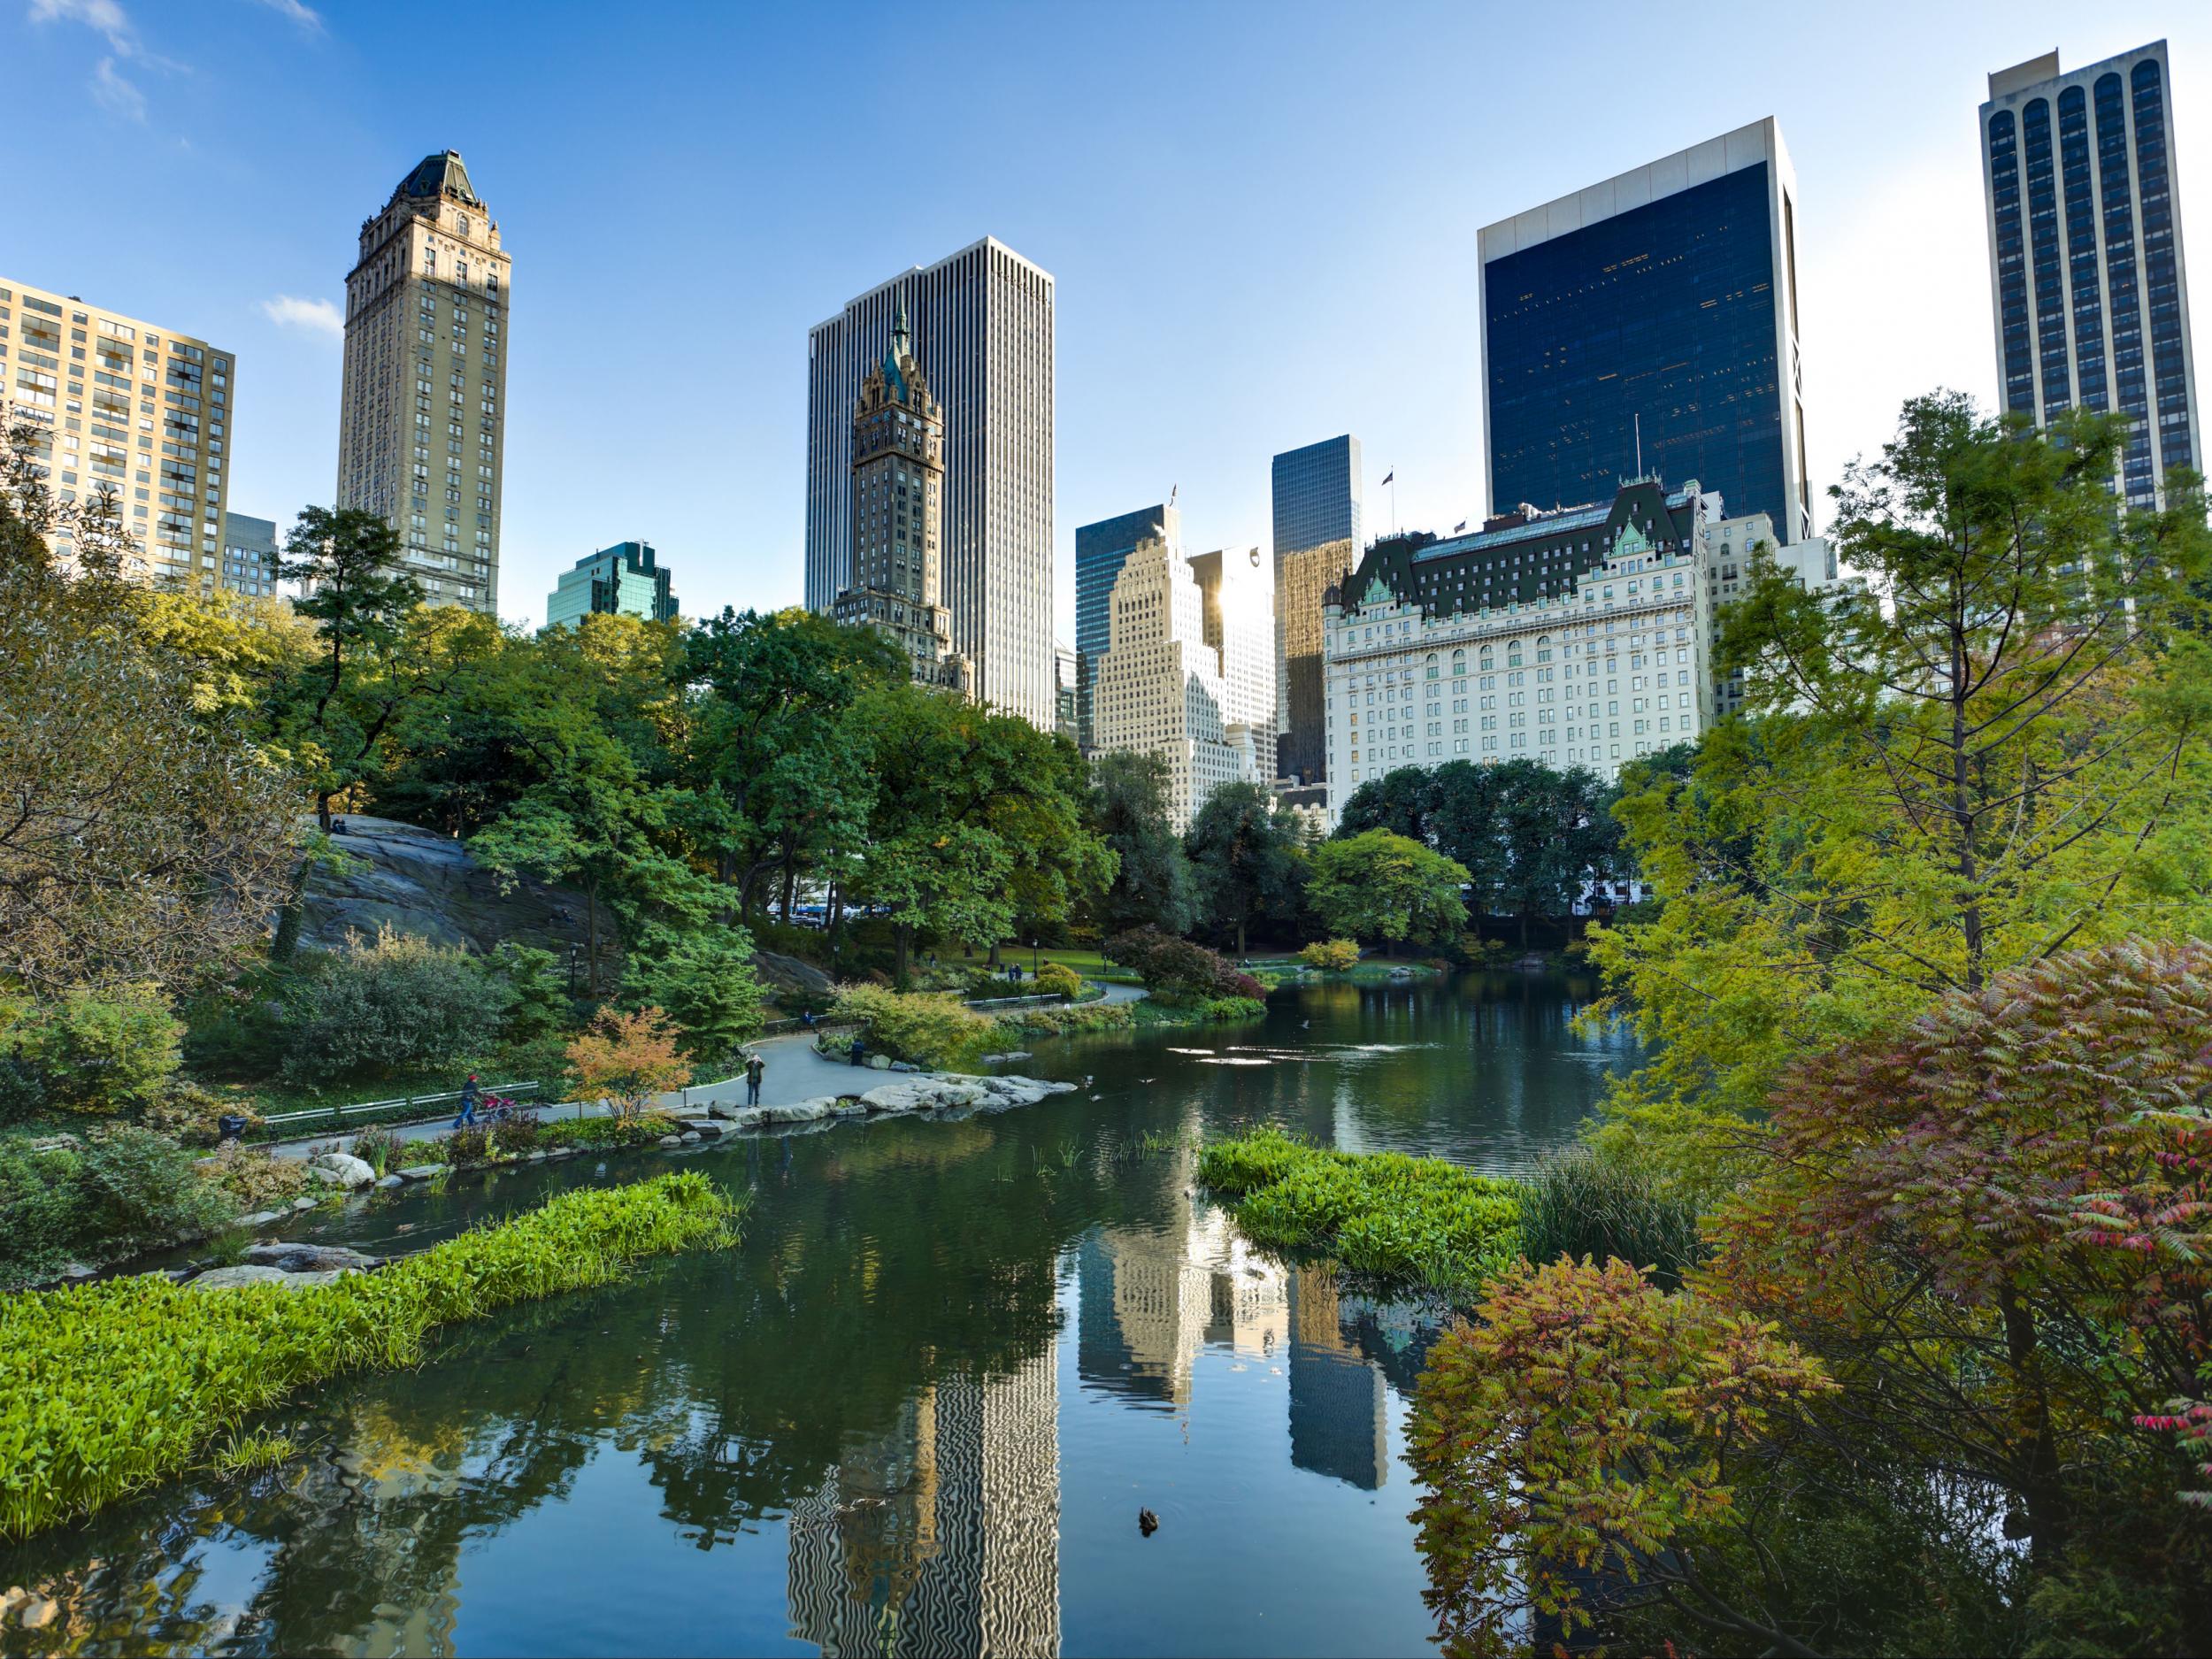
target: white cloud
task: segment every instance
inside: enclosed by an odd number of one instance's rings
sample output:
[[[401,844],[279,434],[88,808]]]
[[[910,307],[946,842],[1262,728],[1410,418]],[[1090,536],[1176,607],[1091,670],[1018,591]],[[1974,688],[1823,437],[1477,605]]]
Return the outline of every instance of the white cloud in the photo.
[[[321,33],[325,27],[321,15],[300,0],[258,0],[258,4],[284,16],[308,33]]]
[[[114,58],[104,58],[98,63],[91,81],[92,91],[96,101],[113,114],[141,123],[146,121],[146,101],[139,88],[117,71]]]
[[[118,0],[30,0],[29,19],[35,23],[65,20],[81,23],[103,34],[116,54],[129,58],[138,50],[134,31]]]
[[[281,326],[293,327],[337,339],[343,337],[343,319],[338,309],[328,299],[308,299],[285,295],[260,302],[260,308],[269,319]]]

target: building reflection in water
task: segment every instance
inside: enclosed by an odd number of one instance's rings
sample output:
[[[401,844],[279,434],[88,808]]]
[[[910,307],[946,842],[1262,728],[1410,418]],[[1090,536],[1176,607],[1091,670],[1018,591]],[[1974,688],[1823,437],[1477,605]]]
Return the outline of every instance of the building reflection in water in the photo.
[[[792,1634],[836,1655],[990,1655],[1018,1659],[1059,1652],[1056,1340],[1004,1377],[948,1377],[908,1402],[889,1431],[850,1446],[819,1488],[792,1505],[788,1524],[787,1602]]]
[[[1337,1286],[1329,1274],[1303,1267],[1292,1275],[1289,1294],[1290,1323],[1289,1424],[1292,1463],[1296,1467],[1347,1482],[1365,1491],[1382,1487],[1388,1472],[1387,1394],[1384,1373],[1345,1337]]]

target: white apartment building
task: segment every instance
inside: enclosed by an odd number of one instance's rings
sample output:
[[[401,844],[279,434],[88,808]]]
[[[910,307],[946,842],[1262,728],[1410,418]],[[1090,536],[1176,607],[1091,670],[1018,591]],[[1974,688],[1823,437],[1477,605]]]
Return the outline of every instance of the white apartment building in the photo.
[[[1715,683],[1717,618],[1748,572],[1751,548],[1776,541],[1768,515],[1724,519],[1720,497],[1692,482],[1670,494],[1654,479],[1629,481],[1611,503],[1542,513],[1525,508],[1488,521],[1480,533],[1420,546],[1405,538],[1379,543],[1323,609],[1329,821],[1359,784],[1405,765],[1531,758],[1559,769],[1583,765],[1611,780],[1624,761],[1694,738],[1740,702],[1741,687]],[[1776,553],[1803,580],[1833,580],[1833,556],[1825,541],[1813,539]]]
[[[1127,557],[1111,590],[1109,646],[1098,663],[1093,696],[1094,741],[1098,750],[1159,753],[1169,762],[1169,816],[1178,833],[1185,830],[1215,789],[1227,782],[1271,780],[1275,750],[1271,575],[1259,549],[1220,550],[1190,559],[1170,540],[1148,536]]]

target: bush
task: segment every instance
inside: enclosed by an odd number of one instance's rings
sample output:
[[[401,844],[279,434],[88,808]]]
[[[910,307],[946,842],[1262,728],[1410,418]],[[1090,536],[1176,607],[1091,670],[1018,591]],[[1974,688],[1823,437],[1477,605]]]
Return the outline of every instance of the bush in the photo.
[[[1071,1000],[1080,995],[1084,984],[1080,977],[1072,968],[1055,961],[1043,964],[1034,976],[1034,985],[1041,994],[1060,995]]]
[[[835,1022],[857,1024],[869,1048],[920,1066],[940,1068],[957,1064],[983,1051],[999,1028],[994,1020],[972,1011],[951,995],[898,993],[869,984],[841,986],[831,1016]]]
[[[664,1114],[650,1112],[634,1118],[565,1118],[541,1124],[537,1135],[537,1146],[549,1149],[568,1146],[580,1149],[606,1149],[657,1143],[661,1138],[680,1129],[677,1120]]]
[[[1076,1032],[1126,1029],[1137,1023],[1136,1010],[1141,1004],[1124,1002],[1109,1004],[1096,1002],[1079,1005],[1034,1006],[1010,1010],[996,1017],[995,1023],[1003,1037],[1010,1039],[1017,1035],[1064,1034]]]
[[[1199,1005],[1199,1011],[1206,1021],[1212,1023],[1238,1023],[1264,1018],[1267,1006],[1259,997],[1235,995],[1211,998]]]
[[[400,1166],[399,1151],[403,1143],[394,1129],[386,1125],[373,1125],[354,1133],[349,1149],[351,1155],[362,1160],[380,1178]]]
[[[227,1114],[244,1118],[250,1126],[259,1121],[259,1115],[245,1103],[188,1081],[174,1081],[163,1098],[142,1113],[140,1120],[145,1126],[192,1148],[207,1148],[218,1145],[220,1131],[219,1118]]]
[[[510,1045],[529,1044],[552,1036],[573,1025],[574,1010],[565,976],[554,952],[507,941],[496,947],[489,959],[491,972],[504,982],[511,995],[503,1028],[503,1040]]]
[[[280,1066],[286,1078],[303,1082],[346,1078],[371,1078],[454,1064],[494,1048],[516,994],[507,980],[465,951],[395,933],[387,926],[374,943],[324,957],[293,984],[285,999],[292,1038]]]
[[[1443,1160],[1387,1153],[1355,1155],[1310,1147],[1271,1126],[1207,1145],[1200,1156],[1198,1178],[1209,1187],[1239,1198],[1233,1215],[1239,1227],[1256,1242],[1278,1248],[1325,1250],[1353,1271],[1394,1284],[1416,1284],[1463,1296],[1512,1262],[1518,1253],[1517,1202],[1513,1184],[1481,1176]]]
[[[167,1091],[180,1064],[182,1028],[159,990],[150,984],[104,988],[72,987],[58,1002],[16,1006],[14,1021],[0,1033],[0,1053],[27,1074],[14,1087],[35,1087],[42,1104],[76,1112],[105,1116],[138,1110],[157,1103]]]
[[[310,1183],[304,1159],[279,1159],[264,1148],[250,1148],[234,1141],[220,1148],[205,1168],[204,1178],[229,1200],[229,1213],[257,1211],[287,1205],[303,1194]]]
[[[166,1138],[134,1125],[110,1123],[65,1144],[37,1150],[19,1138],[0,1139],[0,1284],[17,1286],[49,1276],[73,1260],[96,1267],[181,1236],[196,1237],[227,1224],[234,1211],[219,1188],[199,1177],[193,1158]]]
[[[1168,998],[1198,1002],[1217,997],[1263,997],[1265,989],[1256,979],[1235,969],[1219,955],[1202,946],[1148,926],[1124,933],[1109,941],[1104,951],[1115,961],[1133,968],[1154,994]]]
[[[1698,1211],[1694,1202],[1664,1193],[1652,1176],[1616,1156],[1578,1147],[1542,1163],[1520,1192],[1523,1249],[1532,1263],[1588,1259],[1601,1265],[1614,1258],[1649,1270],[1663,1286],[1672,1289],[1701,1258]]]
[[[1342,972],[1356,966],[1360,959],[1360,950],[1356,941],[1342,939],[1312,941],[1299,951],[1300,959],[1308,966],[1319,971]]]
[[[644,1256],[721,1247],[732,1241],[734,1207],[701,1175],[684,1172],[612,1189],[571,1192],[524,1217],[450,1240],[376,1272],[296,1290],[269,1285],[206,1293],[145,1275],[0,1301],[0,1349],[42,1383],[0,1397],[0,1536],[14,1540],[88,1513],[188,1468],[211,1441],[300,1387],[349,1371],[418,1364],[431,1331],[516,1302],[610,1283]]]

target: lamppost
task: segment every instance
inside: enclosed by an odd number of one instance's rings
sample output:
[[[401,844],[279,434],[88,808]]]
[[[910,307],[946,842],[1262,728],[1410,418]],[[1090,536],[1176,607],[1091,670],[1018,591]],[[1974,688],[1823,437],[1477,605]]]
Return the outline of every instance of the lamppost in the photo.
[[[1033,952],[1033,965],[1032,980],[1035,980],[1039,959],[1038,954],[1040,942],[1037,937],[1033,936],[1032,945]]]

